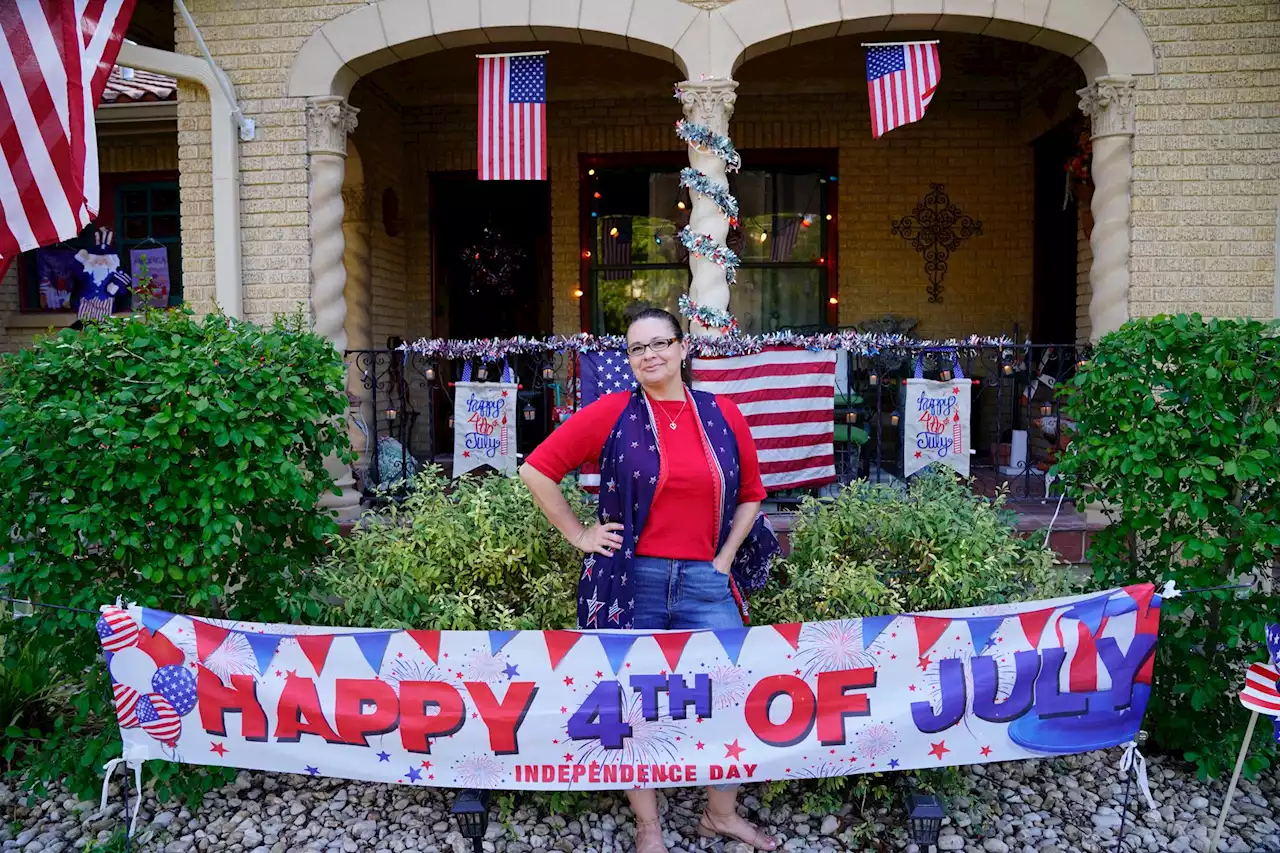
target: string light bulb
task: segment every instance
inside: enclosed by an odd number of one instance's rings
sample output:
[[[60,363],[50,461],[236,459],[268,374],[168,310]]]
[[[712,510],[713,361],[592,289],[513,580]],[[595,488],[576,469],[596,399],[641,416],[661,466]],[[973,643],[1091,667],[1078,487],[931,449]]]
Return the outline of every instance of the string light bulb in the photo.
[[[829,297],[829,304],[835,305],[839,304],[839,300],[837,296],[833,296]]]
[[[758,239],[760,243],[766,242],[768,238],[768,234],[767,231],[761,231]]]
[[[833,215],[829,213],[827,214],[826,214],[825,218],[827,221],[831,221],[833,219]]]
[[[592,168],[588,170],[588,175],[590,176],[594,176],[595,174],[595,170],[596,169]]]
[[[615,226],[610,229],[609,235],[616,238],[619,234],[619,229]]]
[[[572,295],[576,298],[583,298],[584,292],[579,288],[575,288]]]
[[[590,250],[583,250],[582,255],[583,259],[589,259],[593,256]]]
[[[686,209],[686,205],[684,201],[678,201],[676,205],[678,209],[682,210]]]
[[[595,191],[593,195],[595,199],[599,199],[603,196],[602,195],[599,191]]]

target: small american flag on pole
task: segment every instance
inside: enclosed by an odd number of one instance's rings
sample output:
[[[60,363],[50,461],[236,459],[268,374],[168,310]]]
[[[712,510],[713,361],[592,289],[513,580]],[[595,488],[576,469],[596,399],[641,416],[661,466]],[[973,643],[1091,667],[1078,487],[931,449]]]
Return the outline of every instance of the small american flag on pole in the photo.
[[[0,272],[17,253],[76,237],[98,213],[100,191],[94,113],[117,55],[136,0],[0,0],[0,183]]]
[[[480,180],[545,180],[547,176],[546,125],[546,54],[505,54],[479,56],[478,175]]]
[[[763,484],[769,492],[807,486],[823,485],[835,481],[833,444],[836,353],[832,351],[813,351],[791,348],[770,348],[759,353],[722,358],[693,358],[692,367],[695,388],[728,398],[740,409],[748,424],[757,449]]]
[[[897,127],[921,120],[935,93],[942,73],[937,42],[913,42],[895,44],[867,45],[867,77],[873,138],[878,138]]]

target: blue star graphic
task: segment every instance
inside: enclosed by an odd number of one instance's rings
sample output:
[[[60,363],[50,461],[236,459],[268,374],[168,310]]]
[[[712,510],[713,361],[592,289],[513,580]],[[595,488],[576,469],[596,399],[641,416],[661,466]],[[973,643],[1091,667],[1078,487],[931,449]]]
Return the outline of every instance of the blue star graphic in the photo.
[[[379,762],[389,762],[390,755],[384,752],[381,752],[376,755],[378,755]]]
[[[317,767],[310,766],[306,766],[305,772],[313,776],[319,775],[320,771]]]
[[[519,675],[518,668],[515,664],[508,664],[504,671],[509,680]]]
[[[890,761],[889,765],[891,769],[899,767],[900,762],[895,758]]]
[[[406,775],[410,782],[416,782],[421,780],[421,771],[416,768],[410,767]]]

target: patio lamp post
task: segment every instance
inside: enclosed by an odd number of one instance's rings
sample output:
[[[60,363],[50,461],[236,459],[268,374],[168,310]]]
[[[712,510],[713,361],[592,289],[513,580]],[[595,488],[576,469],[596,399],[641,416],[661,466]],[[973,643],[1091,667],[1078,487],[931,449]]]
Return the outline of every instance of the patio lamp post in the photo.
[[[923,853],[932,853],[936,848],[943,820],[947,816],[939,799],[933,794],[911,794],[908,800],[909,834],[912,842],[918,846]]]
[[[465,789],[458,792],[452,804],[451,811],[457,821],[461,835],[471,840],[474,853],[482,853],[484,836],[488,825],[488,791],[473,789]]]

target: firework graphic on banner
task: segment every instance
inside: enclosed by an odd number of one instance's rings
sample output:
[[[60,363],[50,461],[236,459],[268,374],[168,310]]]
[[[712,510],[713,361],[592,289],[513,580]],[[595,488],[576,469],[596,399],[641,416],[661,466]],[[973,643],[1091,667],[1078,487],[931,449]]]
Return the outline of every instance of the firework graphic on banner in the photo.
[[[876,723],[869,726],[855,736],[853,747],[858,756],[874,760],[889,754],[898,745],[899,741],[893,730],[889,725],[882,723]]]
[[[824,761],[818,763],[792,768],[787,773],[787,777],[793,779],[818,779],[854,775],[860,771],[861,765],[857,762],[844,762]]]
[[[225,683],[229,683],[232,675],[258,675],[257,658],[246,637],[240,633],[233,632],[205,659],[204,665]]]
[[[456,776],[460,783],[469,788],[488,789],[493,787],[505,778],[506,770],[502,764],[491,755],[480,753],[468,756],[456,764]]]
[[[476,650],[469,654],[465,664],[465,670],[468,681],[478,681],[488,683],[494,683],[502,681],[506,670],[507,662],[505,654],[501,652],[495,654],[482,650]]]
[[[679,753],[675,738],[681,733],[681,727],[668,719],[648,720],[643,716],[642,701],[637,693],[625,700],[622,717],[625,723],[631,727],[632,737],[625,739],[622,749],[607,749],[597,738],[578,747],[577,763],[588,764],[593,761],[603,766],[613,764],[621,765],[656,764],[677,760]]]
[[[795,661],[803,670],[803,677],[807,679],[820,672],[837,671],[874,666],[874,657],[863,649],[862,619],[851,619],[805,625],[800,636],[800,647],[795,656]]]
[[[401,658],[397,657],[392,660],[383,679],[399,697],[402,682],[430,682],[442,680],[440,672],[434,665],[422,662],[413,658]]]
[[[745,699],[749,683],[744,669],[735,665],[715,667],[708,674],[712,685],[713,705],[715,709],[721,710],[738,705]]]

